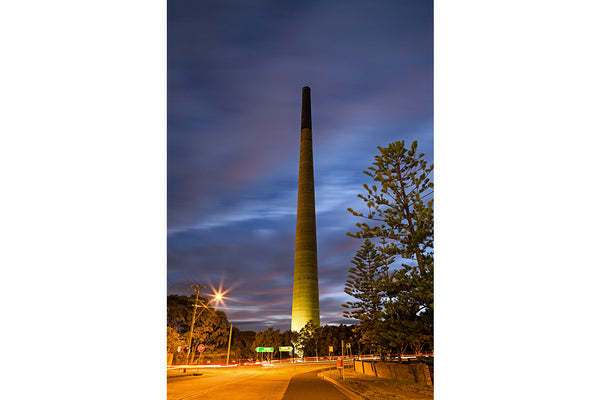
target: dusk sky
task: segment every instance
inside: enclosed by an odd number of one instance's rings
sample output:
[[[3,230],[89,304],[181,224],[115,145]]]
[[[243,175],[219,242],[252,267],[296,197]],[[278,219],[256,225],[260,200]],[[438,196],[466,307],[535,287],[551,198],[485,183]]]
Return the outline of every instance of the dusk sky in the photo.
[[[245,1],[200,1],[167,1],[167,120],[168,294],[192,294],[191,284],[201,283],[209,286],[202,294],[212,294],[211,286],[229,291],[223,308],[233,325],[242,330],[290,329],[300,131],[301,88],[311,86],[315,188],[321,324],[351,323],[343,318],[341,304],[350,299],[343,291],[351,261],[362,242],[346,235],[358,221],[346,208],[363,209],[362,202],[357,196],[369,178],[361,172],[372,164],[377,148],[398,140],[417,141],[428,162],[433,162],[433,1]]]

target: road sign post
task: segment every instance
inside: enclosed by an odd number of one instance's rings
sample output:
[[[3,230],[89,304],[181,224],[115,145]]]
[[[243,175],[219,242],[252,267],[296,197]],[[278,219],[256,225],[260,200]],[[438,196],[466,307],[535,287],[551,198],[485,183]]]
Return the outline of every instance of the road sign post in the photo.
[[[341,364],[342,374],[342,380],[346,379],[345,378],[344,371],[344,342],[342,339],[342,355],[341,360],[342,366]]]
[[[286,351],[291,352],[293,351],[293,347],[291,346],[283,346],[278,348],[280,355],[280,361],[281,363],[282,352]]]
[[[256,347],[256,352],[259,353],[272,353],[274,352],[274,348],[272,347]],[[258,354],[257,357],[258,359]]]

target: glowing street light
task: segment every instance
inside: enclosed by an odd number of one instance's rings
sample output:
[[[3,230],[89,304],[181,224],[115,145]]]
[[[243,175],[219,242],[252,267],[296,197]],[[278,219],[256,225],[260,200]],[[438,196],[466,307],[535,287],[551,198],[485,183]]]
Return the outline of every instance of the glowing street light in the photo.
[[[210,286],[213,292],[212,299],[209,301],[215,303],[214,305],[215,307],[220,305],[226,308],[225,300],[230,298],[225,296],[231,289],[223,290],[221,282],[218,290],[209,283]],[[230,328],[228,346],[226,364],[227,365],[229,364],[229,360],[231,343],[232,331],[233,326],[234,325],[230,324]]]
[[[211,288],[213,291],[211,302],[215,301],[215,306],[219,306],[220,305],[224,307],[226,306],[224,300],[228,300],[230,298],[225,296],[231,289],[223,290],[222,285],[223,284],[220,284],[218,289],[214,288],[211,284]]]

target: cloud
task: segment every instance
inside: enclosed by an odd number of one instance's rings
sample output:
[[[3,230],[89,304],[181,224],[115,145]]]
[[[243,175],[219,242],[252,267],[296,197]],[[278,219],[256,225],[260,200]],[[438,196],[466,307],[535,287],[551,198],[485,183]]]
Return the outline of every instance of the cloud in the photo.
[[[168,292],[186,294],[192,282],[221,282],[232,288],[230,305],[283,311],[227,310],[229,318],[247,327],[289,326],[286,310],[291,308],[291,285],[293,271],[299,149],[301,87],[311,85],[319,273],[323,307],[336,308],[344,301],[343,287],[349,263],[361,242],[346,236],[357,221],[346,209],[363,207],[357,195],[368,178],[362,173],[372,162],[378,147],[399,140],[418,140],[429,161],[433,161],[433,3],[429,1],[378,2],[351,1],[255,2],[228,0],[194,2],[173,0],[168,2],[167,195]],[[333,320],[341,320],[341,311],[322,314]]]

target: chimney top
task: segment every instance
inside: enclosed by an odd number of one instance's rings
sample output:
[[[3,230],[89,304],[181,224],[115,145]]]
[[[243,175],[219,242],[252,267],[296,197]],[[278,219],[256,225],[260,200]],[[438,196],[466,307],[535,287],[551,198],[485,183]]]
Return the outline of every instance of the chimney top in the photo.
[[[306,129],[304,128],[312,129],[311,112],[310,88],[309,86],[304,86],[302,89],[302,100],[301,123],[301,129]]]

